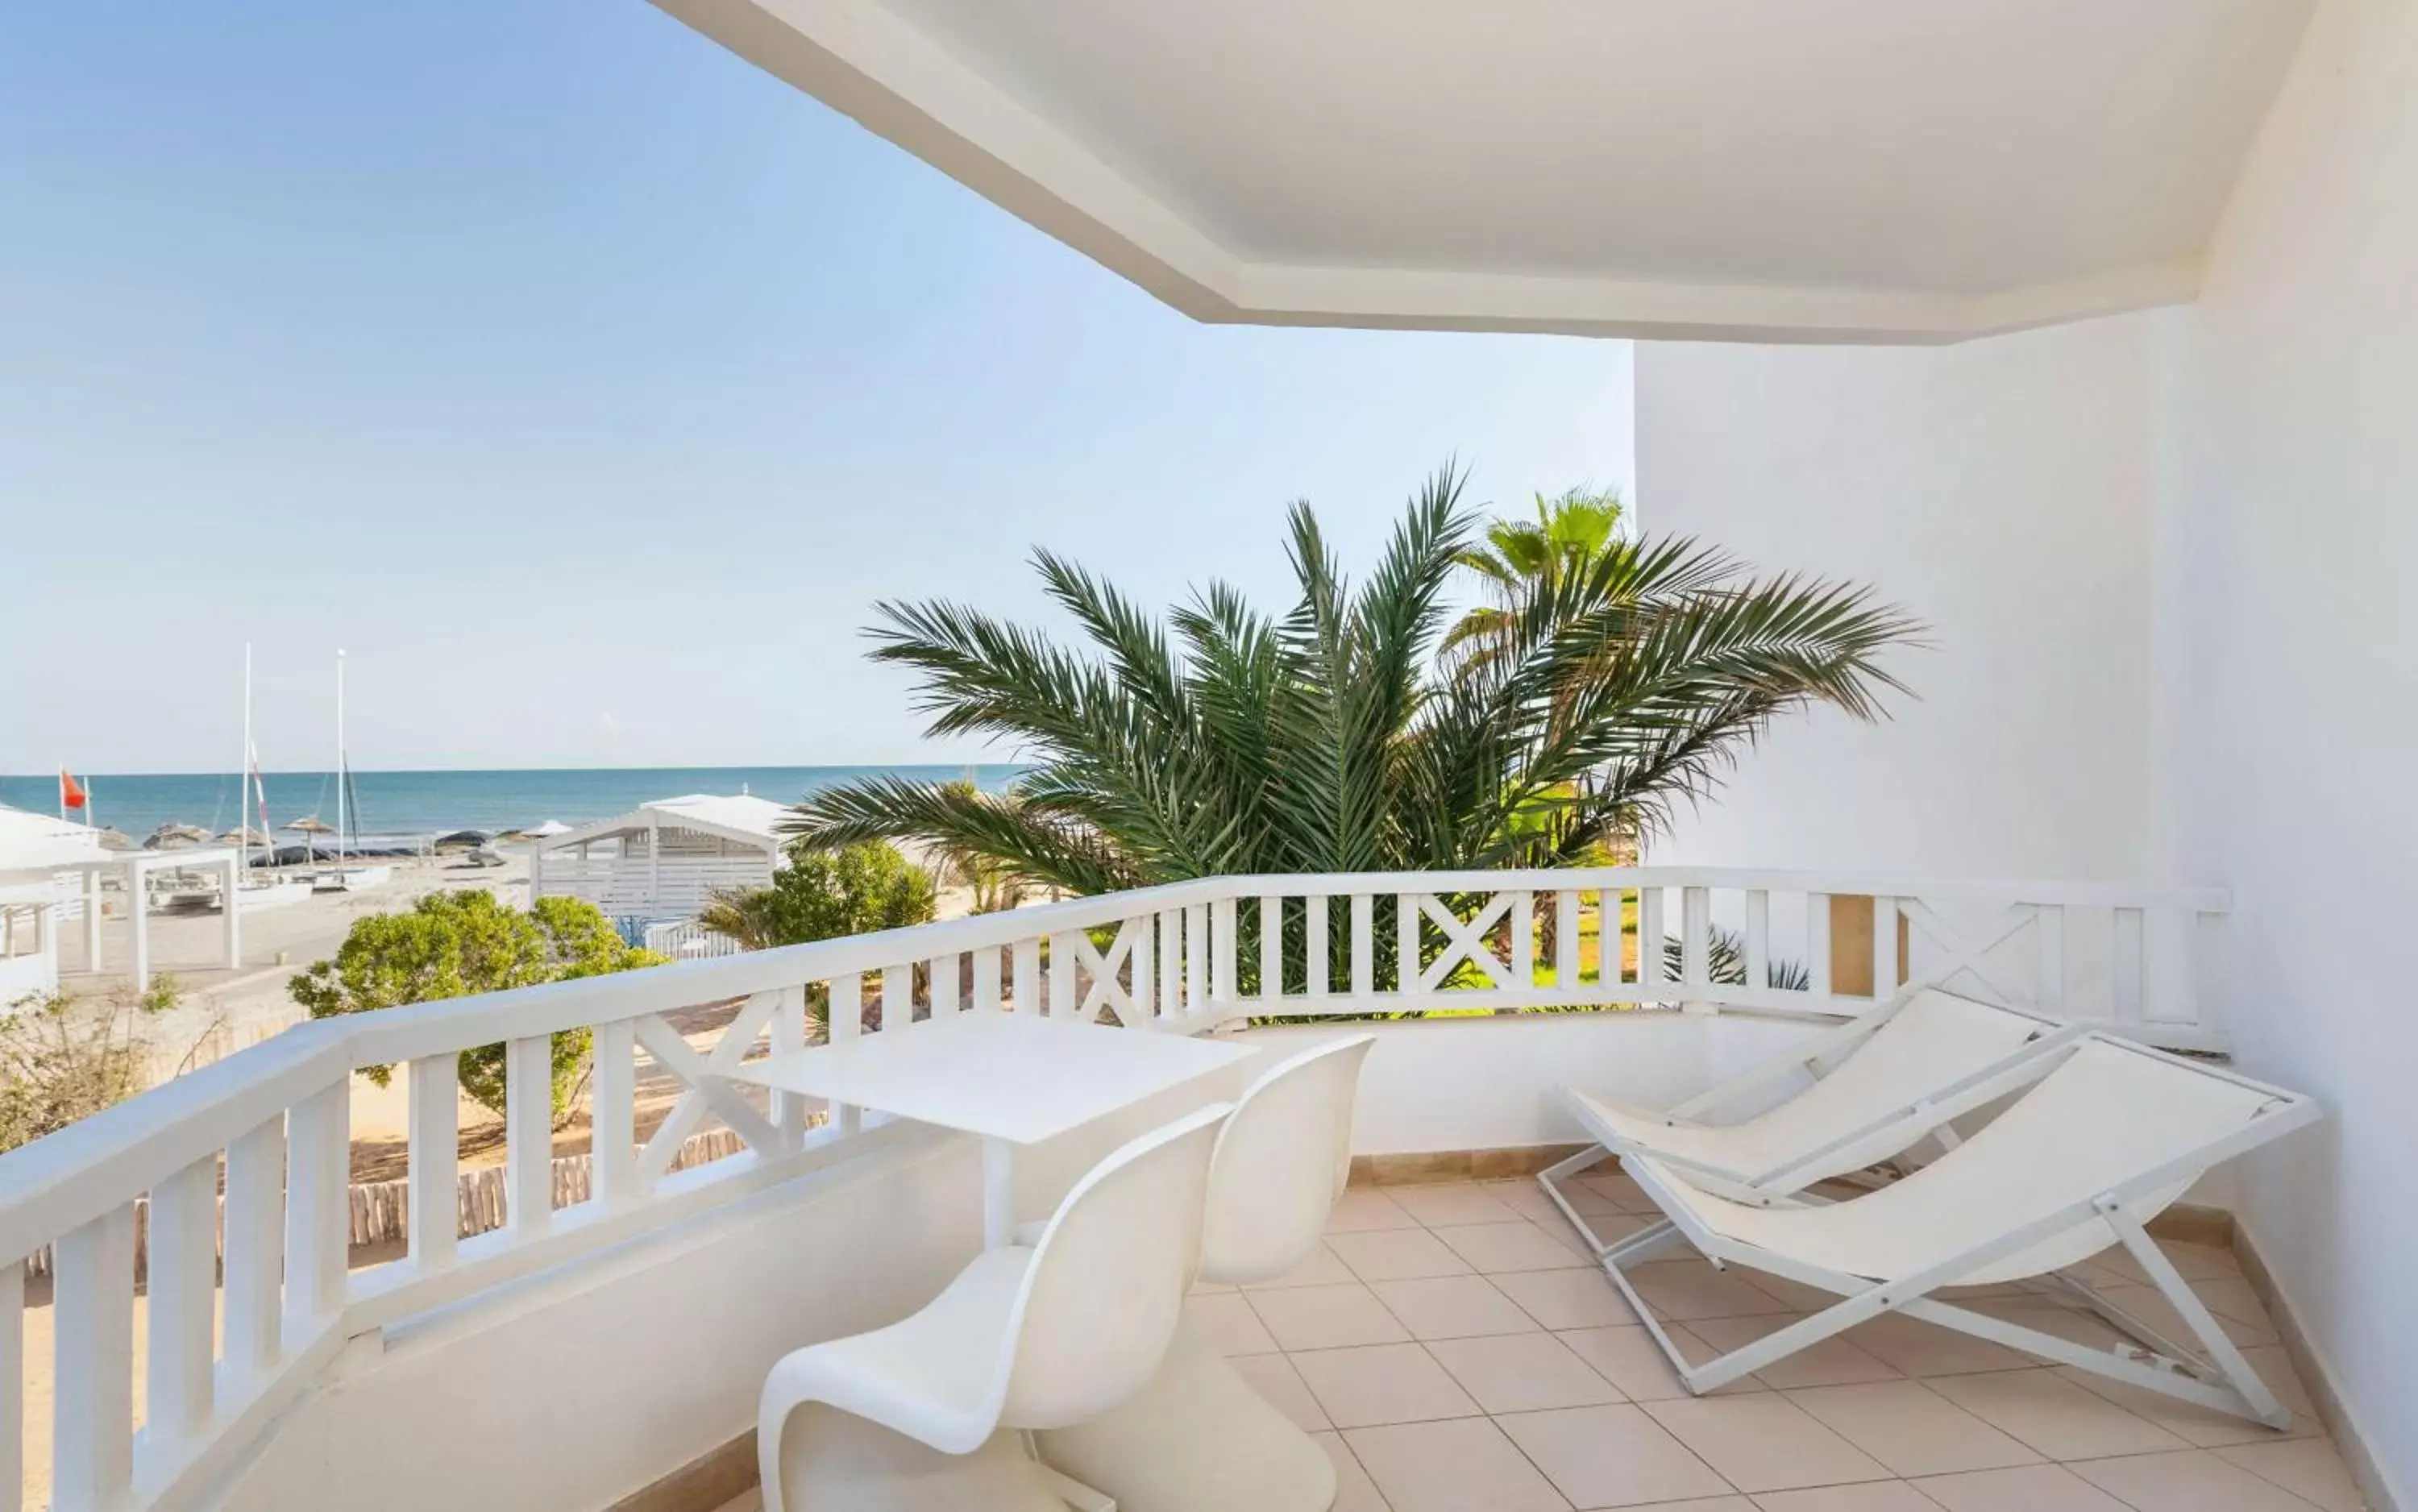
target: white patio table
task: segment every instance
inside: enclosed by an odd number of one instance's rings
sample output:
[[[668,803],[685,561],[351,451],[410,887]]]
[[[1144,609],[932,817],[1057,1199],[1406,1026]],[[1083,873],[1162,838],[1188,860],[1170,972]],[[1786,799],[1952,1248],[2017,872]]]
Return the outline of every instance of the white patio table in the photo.
[[[998,1012],[969,1012],[743,1064],[730,1072],[732,1078],[980,1136],[984,1158],[986,1245],[1011,1244],[1015,1228],[1014,1153],[1018,1147],[1041,1143],[1187,1081],[1231,1065],[1251,1052],[1233,1043]]]

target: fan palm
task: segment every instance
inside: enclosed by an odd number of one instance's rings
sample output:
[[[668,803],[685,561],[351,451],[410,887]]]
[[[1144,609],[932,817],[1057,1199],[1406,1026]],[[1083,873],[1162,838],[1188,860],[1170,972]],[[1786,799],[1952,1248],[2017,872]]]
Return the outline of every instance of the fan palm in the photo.
[[[1029,880],[1082,895],[1217,874],[1384,871],[1569,863],[1629,826],[1652,826],[1712,786],[1741,745],[1779,716],[1822,703],[1869,720],[1898,683],[1880,659],[1919,627],[1862,588],[1791,575],[1755,579],[1722,553],[1690,540],[1605,541],[1569,569],[1510,582],[1486,655],[1442,676],[1436,655],[1450,619],[1446,591],[1475,530],[1449,468],[1416,494],[1366,583],[1347,582],[1306,502],[1291,509],[1289,550],[1299,596],[1280,617],[1258,612],[1232,587],[1213,582],[1161,619],[1072,562],[1045,550],[1034,560],[1045,586],[1090,644],[1079,654],[1036,633],[952,603],[882,603],[874,658],[914,670],[932,734],[1011,741],[1036,763],[1008,796],[878,776],[824,789],[798,805],[787,827],[809,847],[908,838],[987,856]]]
[[[1584,573],[1616,540],[1625,510],[1616,493],[1576,487],[1550,499],[1540,493],[1534,496],[1535,521],[1502,518],[1487,524],[1480,542],[1462,550],[1458,561],[1478,584],[1487,602],[1464,614],[1446,635],[1440,651],[1447,660],[1464,664],[1480,661],[1501,649],[1512,633],[1519,608],[1534,584]]]

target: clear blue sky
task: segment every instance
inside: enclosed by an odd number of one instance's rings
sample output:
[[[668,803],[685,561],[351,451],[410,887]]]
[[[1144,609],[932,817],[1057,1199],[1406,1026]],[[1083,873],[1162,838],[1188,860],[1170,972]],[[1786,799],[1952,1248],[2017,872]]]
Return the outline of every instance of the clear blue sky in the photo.
[[[1627,346],[1567,339],[1201,328],[637,0],[421,0],[396,7],[294,0],[133,6],[12,7],[0,48],[0,771],[226,770],[234,758],[241,644],[256,644],[259,745],[272,769],[325,764],[333,649],[350,651],[353,760],[366,768],[969,759],[975,751],[925,741],[902,678],[863,662],[861,631],[876,598],[945,596],[1046,620],[1023,560],[1035,542],[1069,552],[1155,603],[1220,575],[1275,603],[1287,584],[1278,528],[1285,502],[1307,496],[1358,565],[1411,489],[1451,453],[1473,467],[1472,496],[1511,503],[1583,481],[1626,487],[1631,472]]]

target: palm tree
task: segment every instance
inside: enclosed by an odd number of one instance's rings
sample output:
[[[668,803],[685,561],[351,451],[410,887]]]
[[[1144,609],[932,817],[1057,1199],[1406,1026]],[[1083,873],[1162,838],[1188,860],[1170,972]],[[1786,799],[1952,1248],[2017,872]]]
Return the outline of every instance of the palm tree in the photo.
[[[1446,657],[1466,664],[1497,653],[1512,632],[1517,612],[1535,584],[1584,573],[1615,542],[1625,513],[1616,491],[1594,491],[1581,485],[1550,499],[1540,493],[1534,496],[1535,523],[1507,518],[1492,521],[1483,531],[1483,542],[1460,553],[1460,565],[1477,579],[1488,602],[1466,612],[1446,635],[1441,650]]]
[[[1605,541],[1582,562],[1512,584],[1484,657],[1440,675],[1436,653],[1447,629],[1446,588],[1474,532],[1450,468],[1416,494],[1366,584],[1347,583],[1306,502],[1290,511],[1290,552],[1299,596],[1279,618],[1255,611],[1232,587],[1213,582],[1161,620],[1079,567],[1048,551],[1034,557],[1045,586],[1090,642],[1082,653],[957,603],[882,603],[874,658],[915,670],[933,734],[1009,741],[1036,763],[1008,796],[879,776],[827,788],[800,803],[786,827],[808,847],[905,838],[990,857],[1018,876],[1080,895],[1209,875],[1435,869],[1568,863],[1629,826],[1660,824],[1677,802],[1705,794],[1740,746],[1780,716],[1824,703],[1862,720],[1880,717],[1882,693],[1903,688],[1879,659],[1919,628],[1862,588],[1794,576],[1754,579],[1721,552],[1690,540]]]

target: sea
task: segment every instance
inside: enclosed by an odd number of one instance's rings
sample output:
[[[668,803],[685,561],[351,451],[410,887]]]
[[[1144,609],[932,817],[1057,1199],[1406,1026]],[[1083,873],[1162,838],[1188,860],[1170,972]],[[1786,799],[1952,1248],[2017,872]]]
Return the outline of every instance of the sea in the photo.
[[[866,776],[894,775],[915,781],[972,780],[985,791],[1000,791],[1026,768],[1012,764],[948,765],[658,768],[464,771],[355,771],[348,803],[359,811],[346,824],[363,844],[402,843],[456,831],[524,829],[553,819],[572,826],[625,814],[649,801],[692,794],[754,795],[786,802],[836,784]],[[97,774],[85,778],[94,823],[119,831],[138,841],[168,823],[200,826],[215,834],[261,818],[255,808],[246,813],[237,774]],[[328,771],[271,771],[262,774],[270,829],[279,841],[298,840],[283,827],[305,816],[334,823],[336,783]],[[58,812],[59,788],[55,776],[0,776],[0,804],[46,815]]]

